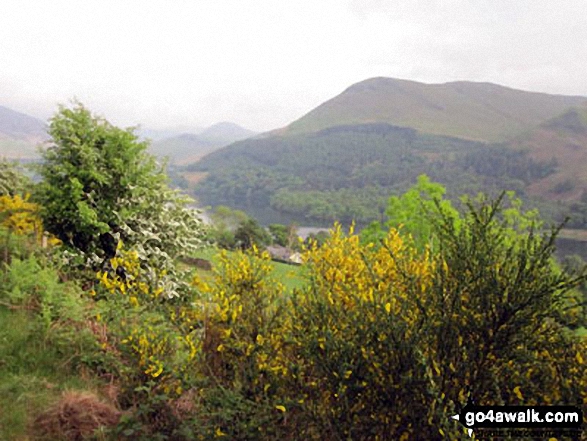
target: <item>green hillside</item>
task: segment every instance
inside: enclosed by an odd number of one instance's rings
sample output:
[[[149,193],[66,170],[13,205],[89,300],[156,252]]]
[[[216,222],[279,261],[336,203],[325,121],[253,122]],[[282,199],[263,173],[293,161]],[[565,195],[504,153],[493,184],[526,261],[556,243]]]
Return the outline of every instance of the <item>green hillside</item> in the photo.
[[[244,209],[256,216],[268,209],[289,215],[293,221],[329,224],[335,220],[346,222],[355,220],[362,224],[381,218],[390,195],[401,193],[414,184],[418,175],[425,174],[447,186],[451,195],[474,194],[480,191],[496,194],[503,189],[515,190],[524,197],[528,186],[555,173],[559,169],[551,157],[546,160],[534,160],[526,151],[509,149],[506,145],[488,144],[450,137],[423,134],[413,129],[381,124],[365,124],[334,127],[315,133],[247,140],[217,151],[188,167],[190,171],[208,172],[207,177],[197,186],[196,195],[204,204],[223,204]]]
[[[587,97],[558,96],[517,90],[489,83],[455,82],[440,84],[427,84],[389,78],[373,78],[354,84],[339,95],[319,106],[285,128],[284,134],[295,134],[318,131],[331,126],[383,122],[394,125],[414,128],[427,133],[493,142],[510,138],[564,112],[568,107],[580,105],[587,101]]]

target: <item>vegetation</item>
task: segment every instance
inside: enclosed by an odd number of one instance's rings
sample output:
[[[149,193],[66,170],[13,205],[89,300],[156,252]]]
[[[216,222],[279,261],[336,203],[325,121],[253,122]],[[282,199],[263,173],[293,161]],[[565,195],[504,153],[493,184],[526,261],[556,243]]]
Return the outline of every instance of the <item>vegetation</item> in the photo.
[[[289,215],[293,220],[330,225],[337,220],[345,224],[354,221],[363,226],[375,221],[383,222],[389,194],[402,194],[423,174],[444,185],[451,199],[464,194],[474,195],[481,191],[497,196],[504,189],[513,190],[528,202],[533,201],[528,192],[529,185],[551,175],[557,168],[551,157],[543,161],[538,161],[529,156],[528,151],[512,151],[503,146],[492,146],[476,142],[421,134],[412,129],[396,127],[385,124],[366,124],[364,125],[333,127],[314,134],[246,140],[211,154],[187,169],[209,172],[207,176],[197,187],[196,196],[205,203],[224,204],[244,209],[253,214],[268,207]],[[560,217],[561,206],[552,206],[553,218]]]
[[[190,200],[168,187],[164,171],[146,151],[147,144],[139,141],[131,129],[123,130],[113,126],[102,118],[95,116],[79,103],[72,108],[62,107],[52,119],[49,130],[54,144],[44,152],[40,170],[43,180],[37,190],[37,199],[41,205],[41,216],[46,229],[62,241],[70,254],[64,254],[64,264],[90,267],[94,270],[106,268],[121,243],[136,251],[145,268],[152,267],[165,268],[164,273],[170,275],[175,271],[174,260],[196,249],[202,238],[201,222],[196,212],[186,207]],[[157,282],[175,286],[167,295],[177,295],[181,287],[171,277]]]
[[[80,218],[82,240],[73,240],[76,225],[59,241],[40,247],[31,228],[12,228],[10,234],[23,240],[14,241],[2,266],[0,289],[0,404],[10,410],[0,415],[0,436],[7,439],[202,440],[470,439],[451,417],[471,396],[481,404],[587,404],[587,341],[582,333],[587,324],[578,294],[587,282],[587,268],[575,259],[562,270],[552,259],[557,230],[544,231],[534,212],[522,213],[518,200],[467,200],[462,213],[442,199],[444,188],[422,176],[416,188],[389,202],[390,210],[369,239],[336,225],[321,245],[313,241],[303,249],[304,265],[296,270],[299,284],[293,289],[286,288],[283,266],[278,267],[251,239],[248,250],[223,251],[213,259],[213,271],[179,271],[176,260],[202,243],[203,228],[181,204],[173,205],[157,167],[135,171],[148,183],[144,189],[122,188],[121,195],[137,196],[137,205],[115,199],[93,203],[86,195],[97,188],[110,195],[108,168],[86,171],[99,179],[82,181],[71,165],[78,156],[100,162],[93,148],[105,148],[110,142],[142,152],[128,131],[119,131],[80,107],[60,110],[54,121],[70,121],[62,128],[85,126],[65,144],[72,154],[59,156],[56,144],[39,194],[33,194],[46,216],[61,203]],[[49,184],[63,170],[71,188],[88,187],[68,199]],[[102,265],[62,265],[75,252],[84,257],[101,253]],[[224,210],[227,228],[256,227],[249,219],[239,219],[240,213]],[[102,234],[111,234],[117,241],[111,253],[99,241]],[[39,231],[45,229],[34,210],[26,211]],[[110,214],[124,211],[123,223],[109,224]],[[271,233],[281,241],[287,228],[273,226]],[[1,206],[0,216],[8,220],[14,210]],[[5,237],[11,227],[7,223],[0,232]],[[8,201],[26,202],[8,194]],[[418,222],[405,222],[417,214]]]

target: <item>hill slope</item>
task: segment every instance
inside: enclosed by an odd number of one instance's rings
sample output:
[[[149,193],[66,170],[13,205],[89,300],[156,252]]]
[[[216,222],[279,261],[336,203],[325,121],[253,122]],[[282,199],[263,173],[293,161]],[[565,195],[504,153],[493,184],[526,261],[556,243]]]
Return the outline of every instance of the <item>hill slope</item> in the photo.
[[[547,177],[556,171],[556,165],[551,159],[543,161],[535,160],[524,151],[517,151],[502,145],[493,145],[451,137],[424,134],[413,129],[380,123],[332,127],[315,133],[245,140],[212,153],[190,166],[188,170],[209,173],[196,189],[196,196],[205,204],[223,204],[247,210],[258,218],[267,219],[268,210],[290,216],[290,220],[307,223],[329,224],[334,220],[348,222],[355,220],[363,224],[381,218],[389,195],[401,193],[416,182],[417,176],[424,173],[447,186],[452,196],[483,191],[495,194],[503,188],[515,190],[523,195],[528,184]]]
[[[288,126],[283,133],[290,134],[313,132],[336,125],[384,122],[393,125],[414,128],[427,133],[493,142],[508,139],[562,113],[568,108],[587,102],[587,97],[562,96],[522,91],[488,83],[456,82],[441,84],[427,84],[389,78],[372,78],[353,85],[337,96],[319,106]]]
[[[548,160],[554,157],[558,163],[557,172],[532,184],[528,189],[531,194],[538,195],[551,200],[577,201],[587,197],[587,108],[572,108],[562,114],[541,124],[538,128],[513,140],[509,144],[512,148],[520,150],[527,150],[531,156],[537,160]]]
[[[37,156],[36,150],[36,146],[47,138],[46,129],[46,125],[43,121],[28,115],[13,110],[0,105],[0,157],[5,157],[13,159],[21,158],[28,159]]]

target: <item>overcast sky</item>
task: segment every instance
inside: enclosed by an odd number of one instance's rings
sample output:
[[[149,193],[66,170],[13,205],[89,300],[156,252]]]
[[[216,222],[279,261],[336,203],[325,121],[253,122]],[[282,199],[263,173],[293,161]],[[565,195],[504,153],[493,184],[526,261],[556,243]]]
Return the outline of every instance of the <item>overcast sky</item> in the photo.
[[[433,83],[457,80],[487,81],[527,90],[587,96],[587,2],[583,0],[287,0],[166,0],[37,0],[0,0],[0,104],[46,119],[56,110],[57,103],[67,103],[73,96],[117,125],[128,126],[139,124],[149,129],[176,126],[205,126],[221,121],[232,121],[259,132],[284,126],[356,82],[379,75]]]

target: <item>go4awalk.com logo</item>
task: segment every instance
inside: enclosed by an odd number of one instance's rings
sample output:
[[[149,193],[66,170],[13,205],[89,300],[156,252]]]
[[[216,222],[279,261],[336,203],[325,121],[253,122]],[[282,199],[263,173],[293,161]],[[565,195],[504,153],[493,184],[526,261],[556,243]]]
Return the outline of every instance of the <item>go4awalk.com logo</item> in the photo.
[[[583,414],[581,409],[575,406],[487,406],[475,405],[470,399],[461,412],[451,417],[466,427],[471,437],[475,429],[548,429],[580,431],[583,421]]]

